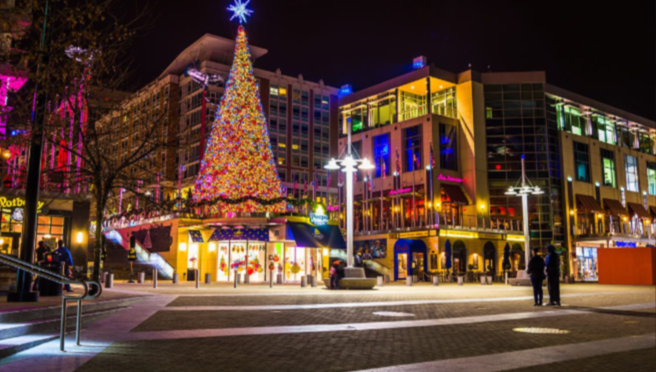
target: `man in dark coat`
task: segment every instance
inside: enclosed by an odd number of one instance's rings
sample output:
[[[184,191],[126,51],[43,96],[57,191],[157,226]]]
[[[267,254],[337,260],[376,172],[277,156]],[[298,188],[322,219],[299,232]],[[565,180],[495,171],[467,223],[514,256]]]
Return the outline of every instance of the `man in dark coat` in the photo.
[[[542,284],[545,278],[545,263],[543,259],[539,254],[539,248],[535,248],[533,256],[529,262],[527,272],[530,276],[531,282],[533,288],[534,300],[534,306],[542,306],[543,300],[543,291]]]
[[[560,306],[560,290],[559,286],[560,274],[560,258],[552,244],[547,246],[548,255],[546,259],[546,263],[547,281],[549,296],[549,303],[545,306]]]
[[[54,260],[55,262],[59,262],[63,264],[65,269],[64,270],[64,275],[70,278],[71,276],[71,269],[73,265],[73,261],[71,253],[64,245],[63,239],[58,240],[58,248],[53,252]],[[64,289],[68,292],[71,292],[70,284],[66,284]]]

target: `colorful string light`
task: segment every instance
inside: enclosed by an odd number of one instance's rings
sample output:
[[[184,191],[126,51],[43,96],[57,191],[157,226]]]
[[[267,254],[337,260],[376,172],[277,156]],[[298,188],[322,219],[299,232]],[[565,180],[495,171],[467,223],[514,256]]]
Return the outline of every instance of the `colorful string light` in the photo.
[[[285,207],[285,202],[268,205],[252,199],[271,200],[281,198],[281,186],[270,144],[266,121],[259,94],[259,89],[254,76],[246,34],[242,26],[239,26],[235,49],[235,54],[229,77],[216,120],[213,124],[208,145],[195,186],[195,196],[198,201],[230,200],[250,198],[242,203],[230,203],[218,202],[218,207],[225,212],[283,212]]]

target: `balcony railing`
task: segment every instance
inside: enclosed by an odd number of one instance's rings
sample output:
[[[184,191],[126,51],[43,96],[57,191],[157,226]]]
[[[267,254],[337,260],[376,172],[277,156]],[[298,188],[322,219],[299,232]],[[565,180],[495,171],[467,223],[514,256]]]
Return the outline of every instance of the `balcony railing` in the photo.
[[[639,239],[651,239],[656,237],[656,224],[646,225],[633,224],[628,222],[619,222],[615,221],[611,224],[606,224],[597,226],[589,224],[578,224],[573,229],[573,234],[575,238],[608,238],[612,236],[619,237]]]
[[[362,222],[362,217],[355,219],[355,235],[369,235],[381,233],[433,229],[458,230],[472,232],[485,232],[505,234],[511,233],[519,235],[523,234],[523,228],[521,220],[466,216],[459,218],[451,218],[444,214],[440,214],[438,219],[433,224],[432,215],[427,222],[423,217],[418,218],[414,225],[411,219],[405,219],[402,224],[398,219],[383,219],[382,226],[380,220],[367,219],[366,224]],[[340,223],[344,224],[343,219]]]

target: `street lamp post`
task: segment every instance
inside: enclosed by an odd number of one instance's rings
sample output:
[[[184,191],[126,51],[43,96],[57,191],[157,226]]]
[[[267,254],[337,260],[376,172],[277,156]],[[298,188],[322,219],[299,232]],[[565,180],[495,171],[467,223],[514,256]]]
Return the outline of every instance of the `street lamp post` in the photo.
[[[363,170],[371,170],[376,168],[368,159],[354,159],[352,152],[351,131],[350,120],[348,123],[348,139],[346,153],[343,159],[337,160],[333,158],[324,168],[328,170],[341,170],[346,173],[346,219],[347,241],[347,267],[353,267],[353,245],[354,223],[354,215],[353,210],[354,206],[353,183],[353,175],[358,170],[354,167],[358,164],[358,169]]]
[[[525,156],[522,155],[521,160],[522,170],[522,174],[521,178],[515,186],[510,186],[508,190],[505,194],[512,196],[521,196],[522,202],[523,225],[525,245],[525,269],[527,269],[529,261],[531,257],[530,252],[530,240],[529,231],[528,208],[528,195],[540,195],[545,193],[537,186],[533,186],[526,176],[525,167]],[[518,271],[518,278],[524,278],[528,277],[525,271]]]

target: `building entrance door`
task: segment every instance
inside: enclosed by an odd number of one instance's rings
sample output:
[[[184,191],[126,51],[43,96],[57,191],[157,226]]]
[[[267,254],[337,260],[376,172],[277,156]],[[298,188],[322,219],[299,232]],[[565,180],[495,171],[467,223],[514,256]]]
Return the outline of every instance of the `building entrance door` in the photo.
[[[422,252],[413,252],[412,254],[414,267],[413,268],[413,275],[417,276],[419,281],[423,281],[424,275],[424,253]]]
[[[397,264],[398,280],[406,279],[408,274],[408,270],[407,266],[408,258],[407,253],[401,253],[397,254]]]

